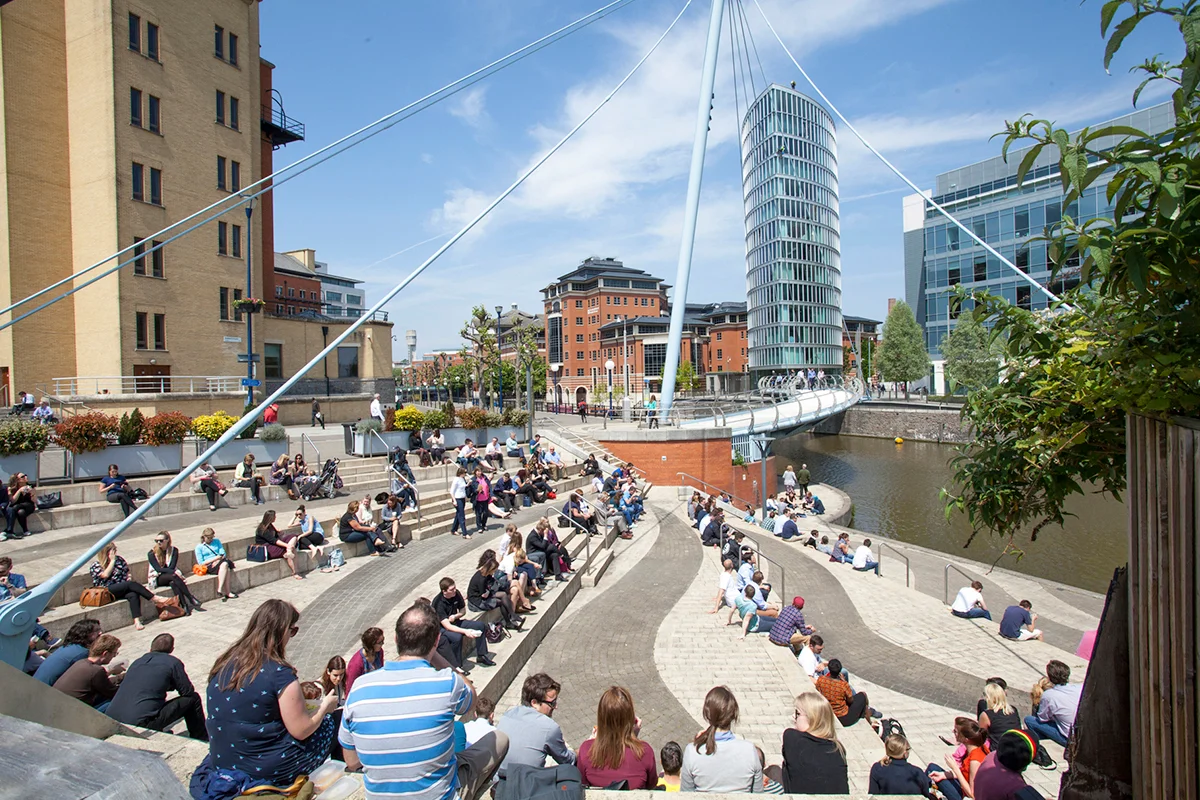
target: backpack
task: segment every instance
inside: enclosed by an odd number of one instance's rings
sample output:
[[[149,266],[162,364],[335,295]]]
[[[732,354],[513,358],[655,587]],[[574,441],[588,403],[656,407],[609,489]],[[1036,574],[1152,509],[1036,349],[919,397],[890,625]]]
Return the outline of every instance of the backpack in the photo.
[[[582,775],[575,765],[560,765],[546,768],[542,768],[512,763],[507,769],[506,777],[498,783],[496,791],[496,800],[584,800]]]
[[[879,734],[881,739],[886,740],[888,736],[895,735],[905,736],[905,732],[902,725],[895,718],[885,718],[880,721]]]
[[[489,622],[485,632],[485,638],[488,643],[496,644],[507,638],[510,634],[500,623],[494,622]]]

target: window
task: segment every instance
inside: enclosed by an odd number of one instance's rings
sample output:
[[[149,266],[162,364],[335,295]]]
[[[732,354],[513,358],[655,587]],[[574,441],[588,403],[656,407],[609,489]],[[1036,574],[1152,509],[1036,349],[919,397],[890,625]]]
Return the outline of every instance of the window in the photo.
[[[576,337],[576,343],[580,343],[584,342],[584,335],[582,334],[577,334]]]
[[[960,277],[960,268],[953,268],[948,271],[948,286],[957,286],[961,282]]]
[[[585,372],[584,368],[577,368],[577,377],[585,377]]]
[[[267,378],[283,378],[282,357],[282,344],[276,343],[264,343],[264,352],[263,357],[265,376]]]
[[[134,237],[134,274],[145,275],[146,273],[145,257],[144,256],[145,249],[142,237]]]
[[[584,324],[583,319],[583,317],[576,317],[575,319],[575,323],[577,326],[581,326]]]
[[[295,310],[294,306],[289,305],[287,308],[287,314],[289,315],[293,315],[295,314]]]
[[[717,331],[716,336],[716,340],[721,342],[722,338],[722,333]]]
[[[229,41],[228,54],[228,62],[232,65],[236,66],[238,63],[238,37],[231,32],[228,37]]]
[[[241,310],[234,306],[233,315],[234,321],[242,321],[243,318]],[[235,302],[242,299],[243,291],[240,289],[235,288],[233,291],[233,299]]]
[[[131,13],[128,15],[129,31],[129,49],[136,52],[141,52],[141,21],[139,16]]]
[[[624,297],[626,298],[622,298],[622,304],[624,305],[628,305],[628,297]]]
[[[216,122],[221,125],[225,125],[225,108],[226,104],[225,99],[225,94],[221,91],[217,90],[215,95],[216,101]]]
[[[283,286],[275,286],[275,293],[276,297],[283,297]]]
[[[293,287],[289,287],[288,290],[288,297],[294,298],[296,295],[296,291]]]
[[[149,94],[148,99],[148,130],[156,134],[161,132],[160,98]]]
[[[237,225],[231,225],[230,243],[231,247],[231,255],[235,257],[241,257],[242,253],[241,232],[241,226]]]
[[[584,355],[584,351],[578,351],[577,350],[576,355],[577,360],[583,360],[585,356]]]
[[[136,201],[140,201],[144,200],[144,166],[136,162],[133,162],[131,171],[132,193],[132,199]]]
[[[359,353],[357,347],[338,347],[337,352],[338,374],[338,378],[359,378]]]
[[[138,127],[143,127],[142,112],[142,92],[138,89],[130,87],[130,125]]]
[[[228,255],[228,224],[221,220],[218,224],[218,254],[224,255]]]
[[[723,357],[723,353],[722,349],[718,348],[716,351],[716,358],[720,361]]]
[[[284,310],[284,306],[281,304],[276,304],[275,308],[276,314],[283,314]]]
[[[240,162],[234,161],[230,161],[230,192],[236,192],[240,190]]]
[[[219,320],[229,320],[229,289],[226,287],[220,287],[219,292]]]
[[[147,329],[148,325],[147,314],[143,312],[137,312],[135,315],[135,348],[141,350],[147,349]]]
[[[337,292],[332,292],[326,291],[326,300],[330,302],[341,303],[343,298],[341,293]]]
[[[1027,285],[1016,287],[1016,303],[1019,309],[1031,310],[1031,287]]]
[[[1027,246],[1017,249],[1015,261],[1015,266],[1024,271],[1028,271],[1029,261],[1029,250]]]
[[[306,298],[306,291],[302,289],[301,289],[299,293],[299,296],[301,300],[307,299]]]
[[[147,23],[146,30],[146,55],[155,61],[159,61],[159,27],[152,23]]]
[[[224,60],[224,29],[218,25],[214,25],[214,57]]]
[[[165,333],[165,314],[153,314],[154,341],[154,350],[166,350]]]
[[[987,274],[986,257],[978,256],[975,259],[973,267],[974,279],[975,282],[982,282],[987,280]]]
[[[217,188],[222,191],[226,190],[226,159],[222,156],[217,156]]]
[[[162,205],[162,170],[150,167],[150,203],[156,205]]]
[[[575,300],[575,307],[578,308],[582,308],[583,306],[583,301],[579,299]]]
[[[229,99],[229,127],[235,130],[239,130],[239,99],[231,96]]]
[[[160,278],[164,278],[164,256],[165,248],[159,245],[163,244],[157,240],[152,240],[152,247],[158,248],[152,250],[151,257],[151,273],[153,277]]]

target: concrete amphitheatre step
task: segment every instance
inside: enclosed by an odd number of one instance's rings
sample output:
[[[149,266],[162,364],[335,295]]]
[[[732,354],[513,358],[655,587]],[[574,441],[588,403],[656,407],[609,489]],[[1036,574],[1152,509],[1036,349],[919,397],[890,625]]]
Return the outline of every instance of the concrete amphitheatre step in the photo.
[[[40,620],[55,636],[61,636],[78,620],[88,618],[99,619],[106,632],[132,624],[127,603],[120,601],[98,608],[81,608],[77,601],[84,590],[92,585],[89,574],[83,572],[72,577],[55,593]],[[280,559],[259,563],[245,560],[246,548],[254,542],[253,535],[222,538],[227,553],[237,562],[231,581],[231,590],[237,593],[247,588],[292,578],[286,562]],[[407,543],[447,533],[454,514],[454,506],[448,495],[442,494],[425,503],[419,523],[414,514],[401,523],[401,540]],[[341,509],[340,503],[336,510],[317,511],[318,518],[326,532],[328,545],[339,547],[346,558],[368,555],[372,550],[365,542],[350,544],[338,540],[336,531]],[[194,531],[186,529],[176,532],[174,537],[180,549],[179,568],[186,575],[191,572],[195,554],[186,543],[198,540],[199,526]],[[190,576],[186,579],[190,590],[202,602],[217,599],[216,575]],[[576,530],[561,530],[560,537],[573,559],[586,549],[586,542],[574,536]],[[147,581],[148,565],[146,559],[128,560],[132,579],[142,583]],[[303,551],[297,554],[296,569],[301,574],[317,569],[316,556]],[[579,476],[565,479],[560,485],[564,493],[586,483]],[[153,619],[153,606],[143,602],[143,619]],[[170,597],[172,593],[168,586],[153,589],[157,596]],[[374,517],[379,520],[379,512],[376,508]],[[285,527],[282,532],[296,531]]]

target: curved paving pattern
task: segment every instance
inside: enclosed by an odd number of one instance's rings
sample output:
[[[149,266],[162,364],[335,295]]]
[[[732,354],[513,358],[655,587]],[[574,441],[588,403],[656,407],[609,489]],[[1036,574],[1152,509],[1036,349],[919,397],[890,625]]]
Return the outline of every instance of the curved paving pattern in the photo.
[[[554,628],[530,659],[527,673],[545,671],[562,683],[565,700],[554,717],[563,728],[567,742],[578,743],[589,735],[595,722],[595,706],[600,693],[610,685],[624,685],[632,691],[642,723],[641,739],[655,744],[693,734],[697,723],[670,691],[655,668],[654,646],[661,623],[695,579],[702,557],[689,528],[671,514],[647,509],[647,513],[657,513],[660,527],[657,540],[643,559],[603,593]]]

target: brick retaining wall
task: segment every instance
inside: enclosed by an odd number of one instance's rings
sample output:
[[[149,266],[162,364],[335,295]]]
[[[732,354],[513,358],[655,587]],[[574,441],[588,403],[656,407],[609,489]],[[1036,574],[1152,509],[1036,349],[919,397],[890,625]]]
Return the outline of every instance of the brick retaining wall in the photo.
[[[900,437],[908,440],[944,443],[964,443],[970,440],[970,430],[963,425],[958,410],[927,408],[904,408],[892,406],[872,406],[868,404],[855,406],[843,413],[825,420],[813,429],[816,433],[847,435],[889,439]]]

